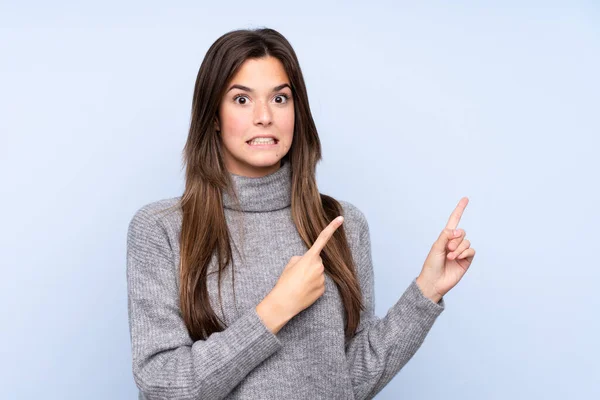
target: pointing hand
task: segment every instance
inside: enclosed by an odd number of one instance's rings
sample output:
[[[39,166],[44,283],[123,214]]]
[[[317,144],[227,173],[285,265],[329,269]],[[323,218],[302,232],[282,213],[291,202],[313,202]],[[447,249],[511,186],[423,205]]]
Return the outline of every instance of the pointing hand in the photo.
[[[446,226],[432,246],[431,250],[425,261],[421,272],[417,279],[417,283],[423,293],[433,301],[437,303],[440,299],[460,281],[472,263],[476,250],[470,247],[471,244],[469,240],[465,239],[466,232],[462,229],[457,228],[460,219],[469,201],[467,197],[462,197],[449,219]]]
[[[340,216],[333,220],[320,234],[312,246],[301,256],[293,256],[284,269],[272,292],[276,293],[276,297],[285,310],[289,313],[290,318],[297,314],[315,302],[325,291],[325,277],[323,261],[320,255],[321,252],[337,229],[343,222],[343,217]]]

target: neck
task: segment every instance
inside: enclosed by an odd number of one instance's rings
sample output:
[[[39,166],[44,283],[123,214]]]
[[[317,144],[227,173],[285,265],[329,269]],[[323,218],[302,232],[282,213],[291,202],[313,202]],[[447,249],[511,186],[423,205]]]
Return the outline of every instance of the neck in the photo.
[[[235,173],[230,173],[233,189],[237,195],[237,202],[235,196],[226,191],[222,191],[223,204],[224,208],[240,211],[255,212],[263,212],[274,211],[291,206],[291,166],[289,160],[282,159],[279,166],[272,172],[257,177],[240,175]]]
[[[230,174],[240,176],[252,178],[259,178],[273,173],[279,169],[281,165],[281,160],[276,163],[272,165],[264,167],[242,167],[226,168]]]

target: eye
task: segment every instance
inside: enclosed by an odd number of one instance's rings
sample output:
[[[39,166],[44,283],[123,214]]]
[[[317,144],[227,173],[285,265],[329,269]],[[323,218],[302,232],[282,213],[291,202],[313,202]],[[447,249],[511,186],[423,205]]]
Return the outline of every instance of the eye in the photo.
[[[236,95],[233,99],[234,102],[238,104],[245,105],[246,103],[247,96],[245,95]],[[244,99],[244,102],[240,103],[241,102],[237,102],[237,99]]]
[[[233,101],[237,104],[241,105],[245,105],[248,99],[246,95],[242,94],[241,94],[234,96]],[[277,95],[276,94],[275,99],[280,98],[286,99],[283,101],[276,101],[277,104],[286,104],[290,98],[287,94],[281,93]],[[241,102],[236,101],[239,99],[242,100],[243,98],[244,102],[240,101]]]
[[[288,102],[289,98],[290,97],[286,94],[285,94],[281,93],[283,94],[279,94],[275,97],[278,98],[283,98],[286,100],[282,102],[276,102],[279,104],[284,104]]]

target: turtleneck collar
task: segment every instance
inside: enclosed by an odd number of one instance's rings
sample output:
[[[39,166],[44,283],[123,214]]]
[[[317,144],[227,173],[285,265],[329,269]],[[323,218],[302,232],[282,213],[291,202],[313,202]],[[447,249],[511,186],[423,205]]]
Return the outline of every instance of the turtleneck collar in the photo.
[[[280,167],[277,171],[262,177],[247,177],[230,173],[231,178],[238,196],[240,204],[236,204],[235,199],[225,191],[222,191],[223,201],[224,208],[240,211],[249,212],[262,212],[278,210],[287,207],[291,205],[291,168],[289,160],[282,158]]]

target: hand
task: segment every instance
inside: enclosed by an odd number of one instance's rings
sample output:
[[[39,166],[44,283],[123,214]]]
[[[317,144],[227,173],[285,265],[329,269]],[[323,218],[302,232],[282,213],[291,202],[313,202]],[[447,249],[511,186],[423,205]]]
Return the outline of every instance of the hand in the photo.
[[[476,250],[470,247],[470,241],[465,239],[466,231],[456,228],[469,200],[463,196],[451,215],[446,226],[432,247],[424,263],[421,273],[417,279],[417,283],[424,294],[436,303],[451,289],[460,281],[472,263]]]
[[[278,281],[269,296],[276,299],[281,307],[291,318],[315,302],[325,291],[325,278],[323,261],[320,255],[320,253],[336,230],[343,222],[343,217],[340,216],[333,220],[320,234],[311,248],[302,256],[293,256],[284,269]]]

